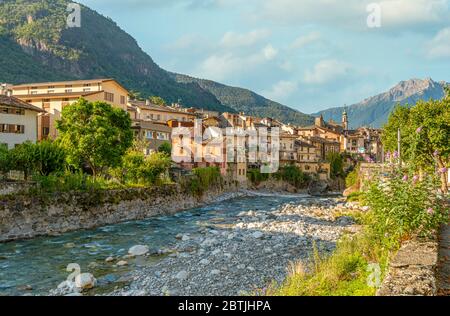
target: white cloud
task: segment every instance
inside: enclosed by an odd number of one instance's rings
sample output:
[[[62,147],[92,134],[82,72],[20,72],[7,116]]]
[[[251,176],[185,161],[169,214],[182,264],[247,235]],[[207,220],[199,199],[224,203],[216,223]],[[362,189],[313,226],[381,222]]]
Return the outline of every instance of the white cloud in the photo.
[[[229,32],[225,33],[220,42],[220,45],[227,48],[247,46],[251,46],[270,36],[270,32],[266,29],[260,29],[245,33],[241,33]]]
[[[425,26],[441,26],[446,23],[450,22],[450,0],[385,0],[381,1],[371,0],[304,0],[300,1],[296,0],[263,0],[261,10],[255,10],[255,17],[262,19],[269,19],[278,23],[289,24],[295,23],[306,24],[312,23],[317,24],[327,24],[333,27],[348,27],[362,29],[367,29],[366,21],[369,14],[366,10],[368,4],[373,3],[378,3],[381,5],[382,23],[382,28],[391,29],[407,29],[411,27],[421,28],[421,30],[428,30]]]
[[[323,60],[318,63],[311,69],[306,71],[304,75],[304,82],[308,84],[324,84],[337,79],[342,78],[350,74],[353,68],[348,64],[337,60],[329,59],[331,60]]]
[[[205,59],[201,64],[197,72],[200,77],[207,78],[219,81],[226,79],[232,75],[234,75],[250,71],[256,67],[271,61],[277,56],[278,52],[273,46],[269,44],[261,50],[255,53],[243,56],[238,55],[231,53],[214,54]]]
[[[270,90],[261,92],[263,95],[270,99],[280,101],[286,100],[289,97],[295,92],[297,91],[298,87],[297,83],[292,81],[284,81],[284,80],[278,82],[272,86]]]
[[[321,39],[321,35],[320,32],[312,32],[305,35],[300,36],[294,40],[294,41],[290,46],[290,48],[295,49],[299,49],[304,47],[312,43],[316,42]]]
[[[277,55],[278,54],[278,50],[274,48],[271,44],[268,44],[262,51],[264,56],[266,60],[270,60],[274,59]]]
[[[438,32],[438,33],[428,44],[428,57],[433,58],[449,58],[450,56],[450,27],[447,27]]]

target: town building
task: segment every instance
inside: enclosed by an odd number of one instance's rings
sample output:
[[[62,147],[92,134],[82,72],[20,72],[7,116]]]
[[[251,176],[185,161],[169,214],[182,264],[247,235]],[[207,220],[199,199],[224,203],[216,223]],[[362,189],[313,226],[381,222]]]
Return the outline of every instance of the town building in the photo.
[[[346,130],[344,133],[344,147],[346,152],[371,162],[382,162],[384,153],[383,152],[383,148],[381,140],[381,130],[364,127],[354,130]]]
[[[94,79],[92,80],[84,80],[55,82],[35,83],[16,85],[12,86],[12,94],[17,98],[44,110],[45,114],[40,115],[38,119],[38,140],[49,138],[53,139],[57,137],[56,121],[60,119],[63,108],[76,102],[80,97],[92,102],[99,101],[106,102],[127,112],[128,97],[129,93],[123,86],[113,79]]]
[[[171,107],[153,104],[148,100],[144,101],[130,100],[129,103],[128,112],[132,115],[132,119],[138,120],[151,121],[157,123],[166,123],[171,120],[184,122],[188,122],[196,120],[196,115],[192,113],[185,112]]]
[[[14,97],[7,95],[0,95],[0,146],[4,146],[11,149],[18,145],[28,141],[35,143],[38,137],[38,114],[45,112],[41,109]]]
[[[171,137],[172,129],[166,124],[157,123],[148,121],[138,120],[133,120],[132,124],[132,128],[134,132],[135,139],[146,142],[145,154],[148,155],[152,153],[157,151],[164,143],[171,143]]]

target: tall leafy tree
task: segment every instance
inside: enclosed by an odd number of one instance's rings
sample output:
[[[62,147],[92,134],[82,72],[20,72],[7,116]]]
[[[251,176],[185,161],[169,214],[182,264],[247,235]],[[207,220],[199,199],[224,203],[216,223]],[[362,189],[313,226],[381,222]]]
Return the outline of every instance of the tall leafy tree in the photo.
[[[388,122],[384,127],[384,132],[383,139],[386,149],[394,151],[397,146],[397,137],[398,129],[400,129],[402,138],[401,144],[402,148],[402,160],[409,163],[413,168],[421,170],[436,166],[441,178],[442,192],[448,192],[448,171],[450,156],[450,90],[447,88],[445,98],[441,100],[420,101],[413,107],[405,106],[401,107],[397,107],[390,117]]]
[[[77,102],[70,106],[65,107],[62,112],[62,119],[57,122],[57,128],[59,132],[59,141],[66,150],[69,163],[77,167],[85,163],[91,170],[94,177],[99,174],[108,167],[115,167],[120,165],[122,157],[131,146],[133,141],[133,133],[131,127],[131,120],[128,113],[118,108],[113,108],[110,104],[103,102],[89,102],[84,99],[79,99]]]

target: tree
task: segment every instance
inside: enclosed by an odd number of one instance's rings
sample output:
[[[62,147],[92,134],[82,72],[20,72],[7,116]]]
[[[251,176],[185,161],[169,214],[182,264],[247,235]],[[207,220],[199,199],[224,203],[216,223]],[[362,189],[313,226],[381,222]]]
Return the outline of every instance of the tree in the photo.
[[[32,151],[32,158],[34,170],[43,176],[47,176],[55,172],[64,171],[66,158],[66,152],[60,145],[55,142],[45,140],[33,146]]]
[[[0,144],[0,175],[4,178],[6,178],[6,174],[11,170],[11,157],[10,152],[9,152],[7,147],[5,146],[1,146]]]
[[[11,170],[22,171],[24,174],[24,180],[28,180],[29,175],[32,173],[34,165],[33,154],[35,145],[30,142],[26,142],[19,145],[10,151],[10,166]]]
[[[163,153],[170,157],[172,153],[172,145],[168,142],[164,142],[160,147],[159,145],[158,152]]]
[[[153,96],[151,97],[150,98],[150,102],[156,105],[165,106],[167,105],[166,101],[162,98],[157,96]]]
[[[62,112],[62,119],[57,122],[57,128],[59,132],[58,139],[67,152],[67,159],[70,164],[76,167],[86,164],[90,169],[95,177],[106,168],[120,165],[122,157],[131,146],[133,141],[133,133],[131,127],[131,120],[128,113],[118,108],[113,108],[110,104],[103,102],[95,102],[93,103],[81,98],[77,102],[70,106],[65,107]]]
[[[397,147],[397,137],[398,129],[400,129],[402,138],[401,146],[402,152],[402,160],[408,163],[412,168],[421,171],[436,166],[441,179],[441,188],[443,192],[448,192],[448,187],[447,183],[450,152],[450,90],[446,89],[446,96],[441,100],[419,101],[414,107],[404,106],[396,108],[389,118],[388,122],[384,127],[383,141],[387,150],[395,150]]]
[[[344,174],[344,170],[343,169],[344,165],[344,161],[342,156],[338,153],[329,153],[327,156],[327,160],[330,164],[331,172],[331,176],[334,178],[345,175]]]

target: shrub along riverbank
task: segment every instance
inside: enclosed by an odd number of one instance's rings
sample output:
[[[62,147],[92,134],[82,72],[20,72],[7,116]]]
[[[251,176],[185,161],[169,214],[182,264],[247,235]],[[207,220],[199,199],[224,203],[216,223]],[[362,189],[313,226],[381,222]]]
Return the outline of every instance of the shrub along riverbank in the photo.
[[[396,253],[403,241],[414,238],[429,238],[435,236],[440,225],[448,221],[448,205],[444,197],[438,193],[439,181],[435,176],[427,176],[420,180],[418,176],[410,175],[397,171],[387,178],[376,181],[370,184],[368,191],[362,195],[362,203],[370,208],[366,214],[361,212],[344,215],[351,215],[364,227],[362,231],[354,236],[345,236],[337,245],[336,251],[330,256],[324,258],[316,251],[308,266],[301,263],[293,264],[290,275],[281,287],[273,287],[268,291],[272,295],[309,296],[353,296],[376,295],[376,275],[378,268],[383,278],[387,270],[391,256]]]

